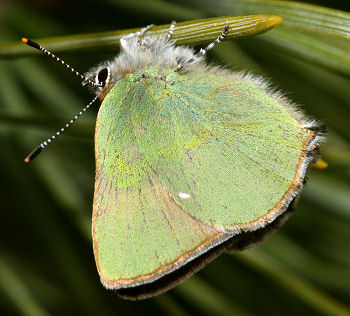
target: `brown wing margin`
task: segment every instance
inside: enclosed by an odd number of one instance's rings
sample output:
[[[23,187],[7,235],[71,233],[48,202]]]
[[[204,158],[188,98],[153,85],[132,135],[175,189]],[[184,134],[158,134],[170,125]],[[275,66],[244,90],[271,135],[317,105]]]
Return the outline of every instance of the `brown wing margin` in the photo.
[[[277,230],[294,211],[296,198],[295,198],[284,213],[279,216],[276,220],[263,228],[256,230],[257,231],[246,232],[233,236],[229,239],[206,252],[181,267],[173,272],[162,277],[153,282],[134,287],[120,289],[116,290],[117,294],[124,299],[135,300],[145,299],[165,292],[191,276],[221,254],[227,251],[232,252],[241,251],[254,245],[264,241],[273,231]]]

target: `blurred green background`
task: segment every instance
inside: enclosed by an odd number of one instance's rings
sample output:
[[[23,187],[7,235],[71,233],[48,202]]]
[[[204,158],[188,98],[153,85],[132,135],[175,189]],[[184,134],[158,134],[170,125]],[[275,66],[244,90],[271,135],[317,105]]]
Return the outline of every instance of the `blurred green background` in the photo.
[[[1,149],[0,294],[0,315],[138,315],[142,314],[177,315],[350,315],[350,17],[349,13],[329,11],[330,17],[320,22],[318,14],[305,13],[291,2],[215,0],[210,1],[122,0],[82,1],[38,0],[20,1],[0,0],[0,43],[20,40],[21,36],[37,38],[132,28],[152,24],[166,24],[173,20],[181,21],[222,15],[268,13],[280,14],[284,19],[281,26],[261,36],[224,42],[210,52],[209,59],[237,70],[247,70],[270,78],[272,85],[284,91],[311,116],[328,125],[329,133],[323,156],[330,166],[325,170],[312,170],[296,212],[280,230],[272,235],[267,242],[243,253],[222,256],[211,263],[194,276],[167,293],[145,301],[131,302],[120,299],[114,292],[105,290],[100,283],[93,258],[90,231],[94,177],[94,161],[93,144],[94,126],[98,105],[93,108],[31,164],[24,164],[23,159],[34,147],[51,135],[91,100],[91,96],[71,73],[45,56],[26,57],[9,59],[0,56],[0,139]],[[59,55],[83,73],[101,60],[113,57],[106,49],[98,53],[68,53]],[[311,2],[349,12],[350,1],[324,1]],[[282,11],[278,3],[287,4],[304,18],[294,25],[291,11]],[[304,22],[314,27],[306,28]]]

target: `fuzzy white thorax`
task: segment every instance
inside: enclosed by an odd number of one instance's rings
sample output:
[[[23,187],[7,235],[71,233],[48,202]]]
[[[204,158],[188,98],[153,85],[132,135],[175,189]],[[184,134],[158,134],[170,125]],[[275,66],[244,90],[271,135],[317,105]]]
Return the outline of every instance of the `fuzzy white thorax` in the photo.
[[[85,74],[86,78],[96,81],[94,79],[102,69],[107,68],[110,74],[108,86],[112,86],[126,75],[153,66],[166,69],[176,69],[177,66],[195,55],[193,49],[185,46],[175,46],[175,41],[165,36],[145,36],[141,37],[122,38],[121,42],[121,52],[112,60],[104,62],[93,68]],[[182,69],[181,72],[186,72],[194,68],[202,67],[206,68],[203,57],[202,57]],[[101,90],[97,89],[96,94],[100,94]]]
[[[89,79],[97,83],[96,79],[100,70],[108,68],[108,80],[104,89],[92,87],[97,96],[103,91],[106,95],[117,81],[123,78],[128,74],[150,67],[156,67],[175,70],[178,65],[195,56],[195,52],[192,48],[185,46],[175,46],[175,41],[166,35],[156,36],[149,36],[145,35],[139,36],[133,36],[138,33],[133,33],[121,39],[121,52],[112,60],[104,62],[91,69],[84,75]],[[243,71],[239,72],[234,72],[215,65],[207,65],[205,61],[205,56],[201,56],[193,62],[185,65],[178,73],[194,72],[202,74],[213,74],[226,77],[229,80],[241,80],[248,81],[254,84],[280,103],[289,113],[293,117],[305,128],[318,125],[315,121],[310,121],[299,109],[297,105],[284,96],[284,94],[271,86],[270,82],[263,77],[254,75]],[[322,137],[316,142],[323,141]]]

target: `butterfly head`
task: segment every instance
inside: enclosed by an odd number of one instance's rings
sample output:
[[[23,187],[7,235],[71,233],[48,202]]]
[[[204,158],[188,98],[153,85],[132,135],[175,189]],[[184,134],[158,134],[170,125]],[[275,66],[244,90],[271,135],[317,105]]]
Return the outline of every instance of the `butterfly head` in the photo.
[[[96,85],[89,85],[94,93],[99,96],[100,101],[104,98],[115,84],[129,74],[142,73],[152,66],[159,69],[160,76],[172,70],[177,70],[178,66],[183,64],[194,56],[192,48],[181,46],[175,46],[175,41],[163,35],[161,36],[143,36],[125,37],[120,40],[121,51],[114,59],[104,62],[95,67],[91,68],[84,76],[88,80],[82,84],[87,86],[87,81],[91,81]],[[200,64],[203,68],[203,58],[201,57],[190,65],[183,68],[180,72],[187,72]]]

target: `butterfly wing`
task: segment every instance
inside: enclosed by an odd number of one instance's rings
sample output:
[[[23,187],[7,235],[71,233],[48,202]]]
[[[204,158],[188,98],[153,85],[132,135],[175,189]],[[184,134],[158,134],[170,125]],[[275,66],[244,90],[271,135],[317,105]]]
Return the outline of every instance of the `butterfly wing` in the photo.
[[[183,155],[180,162],[169,165],[158,164],[155,169],[162,183],[167,186],[175,200],[191,215],[205,223],[209,223],[223,232],[232,233],[257,229],[272,221],[286,209],[292,199],[301,191],[306,170],[317,152],[317,147],[322,138],[319,127],[313,122],[309,122],[286,100],[277,94],[270,93],[263,83],[251,77],[228,77],[207,74],[205,78],[192,74],[179,77],[170,94],[171,103],[180,105],[172,121],[175,131],[185,127],[186,133],[182,135]]]
[[[235,76],[186,74],[182,75],[173,72],[166,76],[159,76],[156,70],[152,69],[142,74],[132,74],[119,81],[106,97],[101,106],[96,124],[96,176],[93,218],[94,253],[101,280],[106,287],[119,289],[150,283],[173,271],[236,234],[240,230],[253,230],[263,226],[277,217],[300,190],[305,172],[317,142],[318,133],[303,125],[278,97],[272,97],[252,81]]]
[[[124,80],[108,95],[101,106],[96,124],[96,175],[93,216],[93,234],[95,258],[102,283],[108,288],[123,288],[148,283],[176,269],[214,246],[226,240],[231,236],[218,231],[207,224],[201,222],[191,216],[174,200],[169,191],[160,181],[153,168],[155,160],[162,156],[165,160],[172,155],[173,149],[166,147],[165,140],[156,126],[152,127],[152,122],[157,123],[152,118],[158,111],[147,104],[153,104],[153,88],[149,90],[142,85]],[[137,108],[142,103],[143,109]]]

